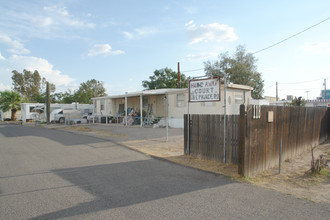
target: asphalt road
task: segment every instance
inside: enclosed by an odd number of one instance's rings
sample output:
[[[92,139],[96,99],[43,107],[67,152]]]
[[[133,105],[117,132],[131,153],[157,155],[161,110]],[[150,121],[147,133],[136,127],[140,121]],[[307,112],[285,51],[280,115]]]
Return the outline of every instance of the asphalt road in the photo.
[[[330,213],[330,203],[316,203],[303,199],[299,199],[270,190],[232,181],[224,177],[148,157],[140,153],[128,149],[113,141],[56,130],[37,127],[29,127],[17,125],[0,125],[0,219],[174,219],[329,219]]]

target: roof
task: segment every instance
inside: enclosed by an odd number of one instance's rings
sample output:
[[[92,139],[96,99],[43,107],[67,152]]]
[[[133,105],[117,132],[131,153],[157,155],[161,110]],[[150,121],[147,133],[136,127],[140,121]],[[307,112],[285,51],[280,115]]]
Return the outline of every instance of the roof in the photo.
[[[116,98],[133,97],[140,96],[140,95],[144,96],[151,95],[163,95],[171,93],[179,93],[186,92],[187,90],[187,88],[178,89],[174,88],[167,88],[163,89],[147,90],[135,92],[130,92],[125,94],[119,95],[106,96],[102,97],[96,97],[91,99],[94,100],[101,99],[108,98],[106,99]]]
[[[131,97],[141,96],[156,95],[162,95],[174,93],[179,93],[186,92],[189,90],[186,88],[180,88],[182,89],[174,88],[166,88],[162,89],[148,90],[133,92],[127,92],[126,94],[107,96],[90,98],[93,100],[118,98]],[[249,86],[236,84],[228,84],[227,87],[228,88],[233,89],[246,90],[250,91],[254,89],[253,88]],[[221,88],[223,91],[223,86]]]
[[[227,88],[237,89],[246,90],[252,91],[254,89],[251,87],[246,85],[234,84],[229,84],[228,83]]]

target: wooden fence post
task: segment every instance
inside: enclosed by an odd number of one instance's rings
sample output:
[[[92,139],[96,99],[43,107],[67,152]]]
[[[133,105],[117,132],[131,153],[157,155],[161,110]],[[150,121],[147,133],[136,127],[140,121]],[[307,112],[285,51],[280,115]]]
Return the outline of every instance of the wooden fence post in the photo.
[[[327,124],[326,122],[327,126],[327,139],[330,139],[330,107],[327,108],[327,114],[326,112],[327,118]]]
[[[240,104],[240,109],[239,128],[239,148],[238,152],[239,156],[238,161],[238,173],[243,176],[244,176],[245,172],[244,173],[245,169],[245,138],[246,134],[245,123],[246,123],[245,116],[246,118],[245,111],[245,105],[243,104],[241,106]]]

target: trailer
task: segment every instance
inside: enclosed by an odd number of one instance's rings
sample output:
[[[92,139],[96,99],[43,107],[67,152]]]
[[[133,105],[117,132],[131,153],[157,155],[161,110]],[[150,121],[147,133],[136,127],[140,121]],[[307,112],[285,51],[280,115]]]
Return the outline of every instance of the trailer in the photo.
[[[46,120],[45,113],[45,104],[41,103],[22,103],[21,106],[21,118],[23,122],[35,121],[39,121],[42,122]]]
[[[1,109],[0,111],[0,121],[4,121],[5,118],[4,113]]]

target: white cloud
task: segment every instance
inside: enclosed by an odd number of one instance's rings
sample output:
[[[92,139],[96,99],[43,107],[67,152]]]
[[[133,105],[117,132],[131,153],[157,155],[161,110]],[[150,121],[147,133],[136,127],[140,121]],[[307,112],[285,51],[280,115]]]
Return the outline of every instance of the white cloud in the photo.
[[[123,32],[124,36],[129,39],[133,39],[134,37],[135,36],[131,33],[127,32]]]
[[[61,71],[53,69],[53,65],[46,60],[46,59],[30,56],[12,55],[8,60],[9,65],[11,69],[15,69],[21,72],[24,68],[25,69],[32,71],[36,70],[40,73],[41,77],[45,77],[49,82],[53,83],[57,86],[69,86],[76,79],[74,79],[67,75],[61,73]]]
[[[143,37],[152,35],[158,32],[158,30],[154,28],[150,27],[145,27],[141,28],[134,29],[134,31],[130,32],[123,32],[124,36],[129,39],[133,39]]]
[[[47,6],[43,8],[45,10],[43,11],[53,12],[64,16],[68,16],[69,14],[66,8],[66,7],[49,6],[48,6]]]
[[[330,53],[330,46],[329,42],[320,42],[312,43],[308,42],[301,46],[302,51],[310,52],[318,54],[323,54]]]
[[[189,54],[184,58],[182,60],[183,62],[200,61],[212,58],[212,57],[216,57],[218,54],[219,53],[211,52],[203,52],[205,53],[195,54]]]
[[[44,27],[51,26],[53,23],[53,19],[50,17],[44,17],[46,18],[42,17],[39,17],[36,21],[36,23],[42,27]]]
[[[30,3],[29,2],[30,6],[27,10],[23,10],[27,7],[18,7],[9,9],[4,11],[0,10],[2,12],[5,19],[3,22],[7,28],[7,32],[11,31],[11,32],[25,37],[26,38],[32,37],[45,38],[72,38],[72,35],[76,35],[76,29],[90,29],[95,27],[96,25],[90,21],[90,17],[83,15],[83,17],[79,17],[73,14],[70,14],[68,9],[65,7],[52,6],[46,7],[42,7]]]
[[[108,44],[95,44],[89,51],[88,56],[93,56],[103,54],[111,55],[115,55],[124,54],[125,52],[121,50],[117,50],[113,51],[111,46]]]
[[[96,24],[92,23],[83,21],[76,18],[69,13],[66,7],[63,7],[52,6],[48,7],[44,7],[43,10],[46,12],[47,16],[46,18],[45,15],[41,17],[42,21],[48,20],[50,22],[46,22],[49,26],[52,25],[62,25],[79,28],[94,28]]]
[[[10,37],[6,35],[1,35],[0,33],[0,42],[4,43],[11,47],[8,51],[15,54],[27,54],[31,52],[29,50],[25,48],[23,44],[17,40],[14,40],[10,38]]]
[[[151,35],[157,32],[158,31],[154,28],[153,28],[143,27],[145,28],[141,28],[135,29],[135,33],[136,32],[138,36],[144,36]]]
[[[0,53],[0,60],[6,60],[5,57],[2,56],[1,51]]]
[[[187,33],[189,40],[190,44],[193,44],[201,42],[208,42],[210,41],[215,42],[230,41],[234,41],[238,39],[237,35],[234,32],[234,28],[231,27],[225,24],[213,23],[204,25],[204,24],[199,25],[201,26],[196,26],[195,22],[192,20],[185,24],[187,28]]]
[[[185,13],[192,15],[190,14],[196,14],[198,12],[198,8],[193,6],[188,6],[190,7],[184,7]]]

